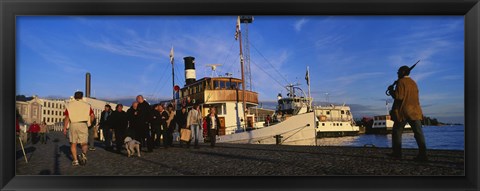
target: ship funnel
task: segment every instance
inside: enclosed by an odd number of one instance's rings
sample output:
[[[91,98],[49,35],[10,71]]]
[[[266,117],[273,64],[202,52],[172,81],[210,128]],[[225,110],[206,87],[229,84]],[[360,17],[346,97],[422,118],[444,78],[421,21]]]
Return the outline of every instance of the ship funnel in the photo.
[[[188,85],[193,83],[196,81],[195,64],[195,58],[190,56],[188,57],[184,57],[185,67],[185,73],[186,85]]]
[[[90,94],[91,90],[90,92],[91,86],[91,75],[90,73],[86,73],[86,80],[85,93],[86,91],[85,97],[89,97],[88,98],[92,95]]]

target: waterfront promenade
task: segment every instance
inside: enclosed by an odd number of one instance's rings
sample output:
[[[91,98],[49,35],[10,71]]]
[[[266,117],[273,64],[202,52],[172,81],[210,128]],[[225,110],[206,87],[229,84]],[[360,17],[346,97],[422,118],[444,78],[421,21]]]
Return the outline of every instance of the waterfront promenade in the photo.
[[[297,175],[310,176],[337,175],[464,175],[464,151],[429,150],[429,162],[417,162],[412,160],[418,150],[412,149],[404,149],[404,159],[398,160],[388,158],[385,154],[390,152],[390,149],[383,148],[359,147],[325,147],[303,146],[218,144],[216,148],[211,148],[207,145],[202,145],[200,149],[175,147],[167,149],[162,148],[156,149],[151,153],[142,152],[142,157],[134,157],[128,158],[123,150],[121,154],[105,151],[99,142],[96,143],[96,151],[88,152],[88,162],[86,166],[71,166],[70,146],[61,132],[50,132],[47,144],[25,145],[26,154],[29,162],[25,162],[21,149],[17,146],[16,167],[16,175],[82,175],[113,176],[117,175],[176,176],[186,175],[191,176],[245,176],[270,175],[293,176]]]

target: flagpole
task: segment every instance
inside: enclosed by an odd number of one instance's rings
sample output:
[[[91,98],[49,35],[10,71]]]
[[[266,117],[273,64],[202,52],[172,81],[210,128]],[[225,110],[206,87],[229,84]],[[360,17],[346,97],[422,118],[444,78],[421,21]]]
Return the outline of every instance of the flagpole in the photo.
[[[309,70],[309,66],[307,66],[307,76],[308,82],[307,80],[308,89],[309,105],[310,109],[312,109],[312,101],[310,87],[310,83]]]
[[[175,104],[174,107],[175,110],[176,108],[175,92],[174,73],[174,60],[173,49],[173,45],[170,52],[170,60],[172,68],[172,98]]]

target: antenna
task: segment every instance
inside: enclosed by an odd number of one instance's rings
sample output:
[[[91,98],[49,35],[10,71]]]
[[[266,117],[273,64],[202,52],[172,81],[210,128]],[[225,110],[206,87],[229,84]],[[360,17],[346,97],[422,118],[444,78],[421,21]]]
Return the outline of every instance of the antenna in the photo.
[[[211,77],[213,77],[218,76],[216,72],[216,70],[217,66],[221,66],[223,64],[207,64],[206,67],[211,67],[212,73]]]

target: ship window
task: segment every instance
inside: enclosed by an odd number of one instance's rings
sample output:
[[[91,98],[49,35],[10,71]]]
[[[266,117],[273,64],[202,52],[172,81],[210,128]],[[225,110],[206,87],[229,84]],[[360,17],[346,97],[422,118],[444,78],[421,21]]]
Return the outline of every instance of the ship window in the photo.
[[[326,111],[326,114],[329,115],[330,113],[330,111]]]
[[[340,126],[343,126],[343,123],[340,123]]]
[[[220,87],[220,82],[218,81],[214,81],[214,89],[219,89]]]
[[[322,126],[325,126],[325,123],[322,123]]]
[[[228,81],[226,83],[226,89],[231,89],[231,83],[232,82]]]
[[[347,115],[350,115],[350,111],[348,110],[346,111]]]
[[[345,114],[345,111],[343,110],[341,110],[341,114]]]
[[[242,83],[240,82],[239,81],[237,87],[240,88],[242,87]]]
[[[333,123],[333,126],[335,126],[335,123]]]
[[[220,87],[221,89],[225,89],[225,81],[220,81]]]
[[[385,125],[385,122],[381,123],[384,125]]]

